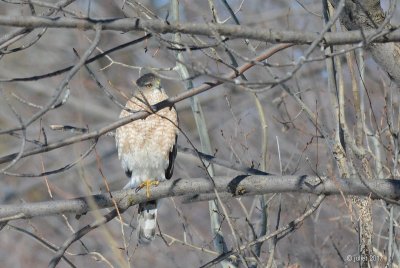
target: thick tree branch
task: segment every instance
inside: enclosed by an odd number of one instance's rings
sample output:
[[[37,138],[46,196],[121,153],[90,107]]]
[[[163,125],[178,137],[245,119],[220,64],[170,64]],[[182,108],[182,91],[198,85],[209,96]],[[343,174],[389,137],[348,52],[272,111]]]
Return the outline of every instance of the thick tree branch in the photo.
[[[27,28],[23,28],[21,29],[17,29],[1,36],[0,41],[0,50],[8,46],[8,45],[21,38],[26,34],[32,31],[32,29]],[[53,5],[57,7],[57,10],[53,8],[49,9],[40,15],[43,16],[49,16],[51,15],[59,9],[61,9],[69,5],[76,0],[64,0],[59,2]]]
[[[103,30],[128,31],[145,31],[165,34],[166,33],[180,33],[207,36],[211,37],[216,34],[233,39],[244,38],[254,40],[258,40],[266,42],[279,43],[311,44],[316,39],[320,38],[320,34],[315,32],[293,31],[274,30],[262,28],[232,25],[226,25],[210,23],[205,24],[195,23],[186,23],[170,22],[158,20],[145,20],[137,18],[114,18],[97,20],[95,19],[86,19],[58,17],[54,18],[49,17],[21,16],[17,17],[11,16],[0,16],[0,25],[7,26],[37,28],[45,27],[52,28],[75,28],[84,30],[93,29],[96,23],[102,24]],[[322,42],[327,45],[352,44],[362,42],[372,35],[376,35],[377,31],[350,31],[352,32],[326,33]],[[385,37],[381,37],[374,40],[374,42],[389,42],[400,41],[400,33],[386,29],[378,32],[388,33]]]
[[[85,214],[91,210],[105,208],[114,206],[113,198],[120,209],[125,209],[131,206],[145,201],[174,196],[209,194],[214,192],[213,184],[206,178],[191,178],[189,179],[180,179],[163,182],[157,187],[152,188],[150,199],[147,199],[145,188],[137,192],[135,189],[118,191],[73,199],[32,203],[25,203],[17,205],[0,205],[0,221],[5,221],[66,213],[71,213],[79,215]],[[241,196],[248,196],[272,193],[296,192],[301,193],[333,195],[346,195],[369,196],[374,199],[378,197],[369,191],[367,187],[360,181],[356,179],[328,179],[324,177],[308,176],[304,175],[298,176],[253,176],[241,175],[233,178],[229,177],[215,177],[214,181],[216,190],[222,194],[228,194],[234,197]],[[400,200],[400,180],[385,179],[387,180],[375,180],[366,182],[370,188],[380,195],[391,199]],[[92,201],[98,207],[89,207]]]

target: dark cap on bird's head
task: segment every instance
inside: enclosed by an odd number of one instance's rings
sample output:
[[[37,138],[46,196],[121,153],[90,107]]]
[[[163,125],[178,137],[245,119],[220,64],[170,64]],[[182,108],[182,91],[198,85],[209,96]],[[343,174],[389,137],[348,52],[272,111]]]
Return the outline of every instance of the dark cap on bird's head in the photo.
[[[136,81],[137,86],[142,87],[146,87],[150,88],[155,86],[156,87],[158,88],[160,85],[160,78],[155,75],[152,73],[148,73],[146,74],[145,74],[138,79]]]

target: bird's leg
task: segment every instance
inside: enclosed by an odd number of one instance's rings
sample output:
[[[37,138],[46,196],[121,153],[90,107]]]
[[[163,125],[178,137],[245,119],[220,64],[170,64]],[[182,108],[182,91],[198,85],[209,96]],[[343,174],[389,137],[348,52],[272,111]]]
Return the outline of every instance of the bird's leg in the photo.
[[[146,180],[137,187],[137,191],[145,187],[146,187],[146,194],[147,198],[150,198],[150,188],[152,185],[157,186],[159,185],[159,181],[157,180]]]
[[[157,180],[148,180],[144,183],[146,183],[146,195],[148,199],[150,196],[150,186],[152,185],[157,186],[159,185],[159,181]]]

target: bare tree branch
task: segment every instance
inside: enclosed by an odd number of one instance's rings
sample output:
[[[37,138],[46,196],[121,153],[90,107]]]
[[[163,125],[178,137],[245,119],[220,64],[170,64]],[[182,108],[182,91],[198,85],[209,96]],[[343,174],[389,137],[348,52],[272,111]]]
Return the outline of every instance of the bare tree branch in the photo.
[[[214,193],[214,189],[212,184],[208,178],[190,178],[163,182],[158,187],[152,188],[151,197],[147,199],[145,190],[136,191],[136,189],[116,191],[111,194],[107,193],[67,200],[52,201],[32,203],[25,203],[17,205],[0,205],[0,221],[8,221],[18,219],[25,219],[34,217],[59,214],[64,213],[72,213],[80,215],[87,213],[91,210],[105,208],[114,206],[113,198],[121,209],[125,209],[131,206],[145,201],[174,196],[181,196],[191,194],[205,194]],[[300,176],[253,176],[241,175],[233,178],[229,177],[215,177],[215,188],[220,194],[228,193],[233,197],[258,195],[269,193],[278,193],[293,192],[314,194],[371,196],[371,198],[377,198],[377,196],[369,191],[362,181],[355,179],[327,179],[326,177],[308,176],[304,175]],[[400,199],[400,180],[387,179],[385,180],[378,180],[368,181],[367,185],[381,195],[394,200]],[[89,202],[94,202],[98,207],[90,207]]]
[[[18,29],[4,35],[0,38],[0,50],[3,49],[9,45],[9,44],[14,42],[30,32],[33,29],[28,28],[24,28],[22,29]],[[64,0],[59,2],[53,5],[57,7],[57,9],[60,9],[69,5],[76,0]],[[53,14],[56,10],[52,8],[40,15],[43,16],[48,16]]]
[[[398,27],[395,27],[390,24],[390,20],[395,11],[396,1],[391,1],[394,6],[390,8],[387,14],[385,14],[380,5],[381,1],[377,0],[359,1],[352,1],[346,0],[345,8],[345,12],[342,13],[341,21],[349,31],[360,30],[367,32],[374,29],[378,34],[385,31],[393,31]],[[372,44],[367,46],[367,48],[371,53],[374,59],[388,74],[392,78],[400,85],[400,67],[398,63],[399,61],[400,47],[398,43],[388,43],[386,44]],[[338,4],[338,0],[329,0],[336,8]],[[367,36],[365,40],[369,40]]]
[[[146,34],[145,36],[129,41],[117,46],[107,50],[97,55],[87,59],[85,62],[86,65],[97,60],[102,58],[114,52],[119,50],[130,46],[141,42],[151,37],[153,35],[149,34]],[[7,82],[28,81],[35,81],[40,79],[47,78],[54,76],[59,75],[70,70],[74,67],[74,65],[70,65],[70,66],[54,71],[45,74],[32,76],[28,77],[20,77],[8,79],[0,79],[0,82]]]
[[[22,228],[8,224],[7,227],[13,230],[17,231],[26,235],[37,241],[42,245],[52,251],[55,252],[58,250],[55,246],[51,244],[47,241],[38,236],[31,232]],[[74,268],[76,267],[69,259],[64,256],[62,256],[62,258],[69,266]]]
[[[108,222],[113,219],[119,215],[119,212],[123,213],[124,211],[122,210],[118,211],[117,209],[113,209],[112,211],[108,213],[103,217],[92,223],[87,225],[79,230],[79,231],[70,236],[64,243],[57,251],[55,255],[51,260],[48,267],[50,268],[54,268],[64,256],[65,251],[66,251],[71,244],[79,239],[91,231]]]
[[[62,140],[49,144],[46,146],[36,148],[24,152],[21,156],[22,158],[27,156],[34,155],[39,153],[46,152],[65,146],[75,143],[99,137],[121,126],[136,120],[145,118],[151,114],[144,111],[132,114],[106,126],[94,131]],[[155,112],[166,107],[171,107],[176,103],[183,100],[211,89],[224,83],[220,81],[205,82],[200,86],[184,92],[174,97],[171,97],[153,106],[151,110]],[[231,79],[237,77],[255,65],[255,62],[261,61],[288,47],[292,46],[292,44],[280,44],[282,45],[277,45],[269,49],[260,55],[254,58],[252,62],[244,64],[235,71],[232,71],[223,77],[227,79]],[[0,158],[0,164],[11,161],[19,154],[16,153],[7,155]],[[7,133],[7,130],[1,130],[0,134]]]
[[[44,105],[42,109],[34,114],[30,119],[23,122],[22,126],[16,128],[8,129],[0,131],[0,135],[7,132],[11,132],[27,128],[31,124],[40,118],[50,110],[54,108],[65,87],[67,86],[71,79],[79,70],[85,63],[87,59],[94,50],[100,40],[101,32],[101,25],[95,25],[96,33],[95,38],[92,43],[89,47],[85,52],[80,60],[74,65],[66,76],[62,81],[55,91],[55,92],[49,102],[45,105]]]
[[[110,267],[145,266],[157,261],[153,266],[208,266],[272,267],[281,265],[306,266],[351,266],[360,259],[360,266],[396,265],[400,255],[396,241],[396,232],[400,200],[399,136],[400,96],[394,81],[400,81],[399,58],[400,30],[395,23],[399,7],[396,0],[327,0],[317,3],[300,3],[301,9],[287,1],[171,1],[171,10],[152,1],[80,1],[7,0],[0,4],[5,11],[0,16],[0,27],[4,33],[0,38],[1,77],[0,156],[0,227],[2,239],[13,241],[18,235],[13,230],[26,234],[17,252],[5,242],[0,248],[7,256],[3,265],[14,266],[24,259],[32,259],[32,266],[58,266],[64,256],[71,260],[63,266],[96,266],[100,260]],[[151,199],[144,190],[118,190],[123,172],[115,154],[114,134],[116,128],[147,117],[154,112],[173,105],[177,106],[181,123],[181,145],[192,148],[179,147],[180,156],[174,179],[151,188]],[[133,92],[132,79],[147,69],[166,80],[163,87],[172,97],[153,106],[150,112],[134,113],[129,117],[117,120],[117,112],[124,108],[119,99],[127,100]],[[152,243],[151,249],[139,245],[135,233],[136,203],[165,198],[161,214],[168,214],[168,221],[157,221],[161,237]],[[203,114],[199,109],[189,112],[189,98],[201,100],[207,120],[198,135],[195,124]],[[52,254],[48,260],[35,260],[36,247],[43,247]],[[219,249],[208,259],[203,254],[213,248],[213,240]],[[202,147],[206,131],[213,146]],[[370,53],[390,79],[368,58]],[[204,200],[216,205],[207,213]],[[48,197],[40,201],[36,197],[47,190]],[[203,232],[211,221],[214,232]],[[292,247],[292,241],[301,241],[301,247]],[[78,72],[84,65],[90,72]],[[18,227],[11,226],[11,221],[18,221]],[[347,30],[338,26],[339,18]],[[216,175],[210,169],[219,166]],[[273,138],[279,140],[276,145],[270,142]],[[40,179],[24,178],[41,175]],[[76,164],[72,172],[64,172]],[[356,60],[349,55],[357,52]],[[283,174],[313,174],[287,176]],[[168,238],[164,230],[174,235]],[[363,51],[369,51],[364,60]],[[186,254],[194,250],[199,254]],[[161,252],[160,247],[170,247]]]
[[[255,244],[260,242],[265,241],[285,232],[293,231],[295,229],[308,217],[318,208],[326,196],[322,194],[316,200],[308,210],[299,217],[280,228],[273,232],[260,237],[253,241],[244,245],[240,246],[238,249],[232,250],[219,256],[218,257],[202,266],[200,267],[205,268],[211,267],[227,258],[231,255],[237,253],[246,249]]]
[[[250,27],[244,26],[215,24],[213,23],[204,24],[194,23],[180,23],[157,20],[145,20],[137,18],[114,18],[97,20],[95,19],[88,19],[57,17],[44,17],[26,16],[22,17],[6,16],[0,16],[0,25],[7,26],[37,28],[45,27],[54,28],[75,28],[84,30],[93,29],[96,24],[101,24],[104,30],[129,31],[147,31],[164,34],[181,32],[179,33],[207,36],[211,37],[216,34],[233,39],[244,38],[275,43],[286,43],[309,44],[320,37],[320,33],[311,32],[289,31]],[[357,31],[334,33],[327,33],[324,35],[323,44],[328,45],[353,44],[363,42],[371,36],[375,36],[378,31]],[[377,33],[384,35],[373,40],[373,42],[380,42],[384,43],[391,42],[400,41],[400,33],[392,31],[396,29],[384,29]]]
[[[211,163],[228,168],[229,169],[238,171],[245,174],[258,175],[272,175],[272,174],[265,172],[261,171],[261,170],[249,167],[239,163],[234,163],[231,161],[224,160],[211,155],[200,152],[193,149],[183,147],[179,145],[178,146],[178,151],[181,153],[193,155],[195,157],[199,157],[204,160]]]

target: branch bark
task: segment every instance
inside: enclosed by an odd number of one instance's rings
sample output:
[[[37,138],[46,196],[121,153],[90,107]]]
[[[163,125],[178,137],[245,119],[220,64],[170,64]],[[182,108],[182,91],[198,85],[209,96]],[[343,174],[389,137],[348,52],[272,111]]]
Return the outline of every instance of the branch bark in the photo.
[[[320,38],[320,34],[316,32],[292,31],[277,30],[245,26],[241,25],[226,25],[211,23],[204,24],[198,23],[190,23],[170,22],[158,20],[146,20],[137,18],[107,19],[98,20],[94,19],[71,18],[59,17],[47,17],[25,16],[21,17],[9,16],[0,16],[0,25],[7,26],[19,27],[40,28],[44,27],[53,28],[74,28],[84,30],[94,29],[96,24],[101,24],[103,30],[130,31],[144,31],[164,34],[169,33],[178,33],[206,36],[212,37],[216,34],[233,39],[245,38],[248,39],[274,43],[285,43],[310,44],[315,40]],[[328,45],[353,44],[363,42],[371,36],[375,36],[378,32],[373,30],[365,31],[356,30],[351,32],[329,33],[325,33],[322,43]],[[385,33],[385,36],[374,39],[373,42],[391,42],[400,41],[400,34],[389,29],[379,30],[378,34]]]
[[[148,112],[142,111],[144,112],[138,112],[126,117],[97,130],[87,133],[51,143],[43,147],[39,147],[23,152],[21,158],[45,152],[51,151],[55,149],[75,143],[91,139],[97,138],[121,126],[136,120],[145,118],[150,115]],[[195,88],[186,91],[176,96],[167,99],[153,106],[152,109],[155,112],[166,107],[171,107],[176,103],[211,89],[224,83],[221,81],[214,81],[212,82],[207,82]],[[293,45],[291,44],[281,44],[273,47],[253,59],[252,62],[244,64],[236,70],[227,74],[222,78],[227,79],[232,79],[239,76],[246,71],[255,65],[255,63],[264,60],[278,52]],[[18,156],[18,153],[14,153],[1,157],[0,158],[0,164],[12,161],[16,157]],[[5,130],[0,130],[0,134],[6,133],[19,129],[7,129]]]
[[[391,31],[397,29],[390,24],[390,20],[395,11],[396,1],[391,1],[391,5],[387,14],[384,13],[380,4],[380,0],[367,0],[363,1],[357,0],[345,0],[344,4],[337,0],[330,0],[332,4],[335,8],[342,8],[341,17],[342,24],[350,31],[359,30],[363,31],[376,30],[377,34],[386,30]],[[373,230],[373,221],[371,204],[368,198],[356,198],[352,199],[357,209],[359,226],[358,230],[360,242],[359,253],[362,257],[359,262],[361,267],[372,267],[370,262],[373,249],[372,242],[374,233]],[[374,59],[382,68],[387,73],[389,77],[395,81],[398,86],[400,85],[400,67],[398,63],[400,59],[400,47],[398,43],[388,43],[382,44],[365,42],[367,43],[366,48],[371,54]],[[346,140],[360,162],[364,162],[361,166],[360,170],[365,176],[367,180],[370,179],[372,172],[367,160],[363,153],[358,153],[358,149],[355,144]],[[355,166],[357,171],[357,164]]]
[[[240,175],[235,177],[214,177],[215,189],[222,194],[227,194],[233,197],[258,195],[270,193],[279,193],[292,192],[314,194],[318,195],[322,194],[329,195],[347,195],[368,196],[377,199],[377,195],[371,192],[368,188],[374,189],[375,192],[381,196],[395,200],[400,200],[400,180],[386,179],[363,182],[357,179],[328,179],[325,177],[321,177],[301,175],[297,176],[254,176]],[[191,178],[187,179],[180,179],[163,182],[157,187],[151,188],[151,197],[147,199],[145,188],[137,192],[135,189],[123,190],[67,200],[50,201],[31,203],[26,203],[15,205],[0,205],[0,222],[21,219],[65,213],[70,213],[81,215],[95,209],[114,207],[114,200],[120,209],[124,209],[147,200],[151,200],[174,196],[209,194],[214,192],[214,187],[208,178]],[[88,204],[92,202],[96,203],[96,207],[92,207]],[[364,186],[365,182],[369,187]]]
[[[355,31],[360,30],[363,32],[367,32],[374,30],[378,33],[382,31],[392,31],[397,29],[390,24],[390,17],[395,10],[389,10],[388,15],[385,14],[380,5],[380,0],[375,0],[355,1],[345,0],[345,7],[341,17],[341,23],[350,31]],[[380,44],[374,43],[368,45],[367,48],[376,62],[388,73],[388,75],[396,81],[397,85],[400,85],[400,66],[398,63],[400,60],[400,45],[397,43],[390,43]],[[332,5],[336,8],[340,0],[331,0]]]

